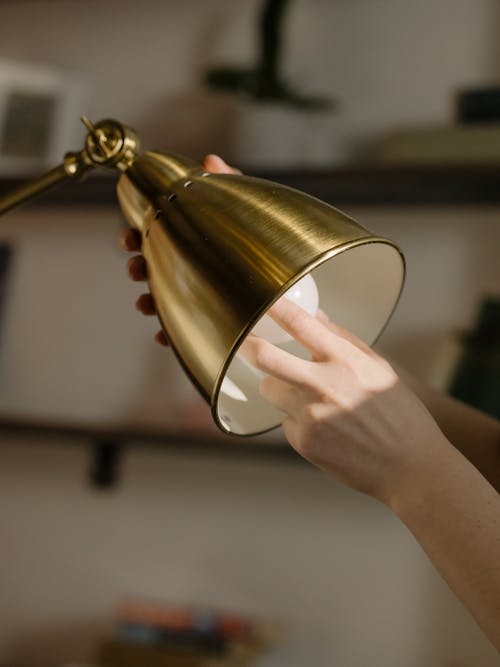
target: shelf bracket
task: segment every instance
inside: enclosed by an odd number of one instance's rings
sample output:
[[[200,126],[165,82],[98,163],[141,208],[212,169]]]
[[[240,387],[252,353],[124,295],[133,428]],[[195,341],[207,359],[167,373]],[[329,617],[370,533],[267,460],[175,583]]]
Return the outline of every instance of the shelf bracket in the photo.
[[[113,439],[99,439],[92,442],[92,462],[90,472],[90,481],[94,488],[101,490],[108,490],[116,486],[119,477],[119,473],[123,452],[123,446],[121,442]]]

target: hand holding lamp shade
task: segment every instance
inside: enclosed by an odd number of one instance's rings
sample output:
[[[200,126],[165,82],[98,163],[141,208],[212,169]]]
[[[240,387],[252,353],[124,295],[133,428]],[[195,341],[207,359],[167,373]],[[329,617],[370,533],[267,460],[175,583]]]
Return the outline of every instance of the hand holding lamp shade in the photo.
[[[120,170],[117,188],[118,200],[127,222],[142,234],[142,252],[147,263],[149,285],[159,318],[177,357],[195,386],[211,406],[214,421],[223,432],[239,435],[256,435],[280,425],[285,415],[261,398],[258,388],[263,376],[237,352],[249,333],[259,334],[300,358],[309,358],[308,351],[279,328],[265,312],[280,298],[290,298],[314,315],[319,305],[329,318],[372,345],[395,309],[404,282],[404,257],[395,242],[373,235],[337,209],[297,190],[265,180],[242,175],[206,173],[199,164],[185,157],[152,151],[139,154],[136,133],[115,120],[104,120],[94,125],[84,119],[88,132],[83,150],[67,154],[62,165],[0,199],[0,214],[64,181],[80,178],[95,166]]]

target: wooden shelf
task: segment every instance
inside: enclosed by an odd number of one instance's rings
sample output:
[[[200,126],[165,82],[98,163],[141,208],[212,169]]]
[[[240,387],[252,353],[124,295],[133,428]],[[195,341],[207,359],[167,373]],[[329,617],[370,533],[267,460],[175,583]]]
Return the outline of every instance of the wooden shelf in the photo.
[[[116,485],[119,480],[123,451],[132,446],[147,447],[151,446],[160,448],[165,451],[180,453],[184,456],[202,455],[209,457],[229,458],[240,461],[250,459],[265,462],[269,461],[300,463],[304,461],[285,441],[277,436],[271,440],[268,434],[259,438],[245,438],[220,434],[215,431],[208,432],[189,432],[185,429],[158,430],[122,425],[99,425],[93,426],[17,417],[0,417],[0,443],[7,438],[14,438],[19,442],[28,442],[35,438],[38,444],[70,441],[75,444],[88,447],[91,458],[88,477],[91,484],[98,489],[108,489]]]
[[[246,170],[249,174],[272,180],[301,190],[336,205],[442,205],[465,204],[485,205],[500,203],[500,166],[456,166],[404,167],[369,165],[360,165],[333,169],[311,170]],[[81,204],[116,206],[116,177],[95,175],[80,183],[70,183],[42,196],[36,203],[64,205]],[[21,183],[21,179],[1,178],[0,183],[0,195],[12,189]]]
[[[259,437],[227,436],[214,430],[209,432],[197,431],[190,432],[185,429],[154,430],[133,425],[82,425],[69,422],[53,421],[17,416],[0,418],[0,438],[15,437],[36,438],[42,440],[70,440],[76,443],[86,442],[94,445],[143,446],[165,447],[183,452],[219,454],[226,456],[242,457],[246,456],[298,460],[302,460],[285,441],[277,435],[273,437],[269,434]]]

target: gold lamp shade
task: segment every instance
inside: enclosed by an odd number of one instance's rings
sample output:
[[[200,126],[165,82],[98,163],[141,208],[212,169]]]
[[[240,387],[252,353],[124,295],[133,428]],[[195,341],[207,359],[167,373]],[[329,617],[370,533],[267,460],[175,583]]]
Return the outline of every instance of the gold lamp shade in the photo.
[[[199,164],[176,155],[148,152],[139,156],[136,132],[114,119],[105,119],[93,125],[85,116],[82,120],[88,131],[83,150],[65,155],[63,163],[37,179],[0,198],[0,214],[68,180],[78,180],[95,167],[118,169],[122,174],[118,182],[118,198],[125,217],[141,233],[149,283],[163,327],[176,354],[194,384],[210,404],[215,422],[226,434],[253,435],[275,428],[285,416],[260,397],[259,390],[262,374],[246,362],[238,350],[250,332],[262,335],[299,357],[308,358],[309,353],[271,322],[265,311],[284,294],[315,314],[317,305],[333,320],[371,345],[383,329],[397,303],[404,279],[404,259],[398,247],[390,240],[374,236],[343,213],[311,196],[266,180],[238,175],[205,173]]]
[[[272,304],[310,274],[317,287],[320,308],[336,323],[350,330],[371,345],[383,329],[395,307],[403,285],[405,268],[402,253],[393,241],[375,236],[335,208],[301,192],[266,180],[240,175],[207,173],[195,162],[175,155],[149,152],[138,157],[119,179],[117,190],[119,202],[128,223],[141,231],[150,287],[162,325],[180,362],[195,385],[210,404],[215,422],[224,432],[239,435],[254,435],[274,428],[284,420],[284,414],[262,399],[258,390],[263,375],[248,364],[238,352],[241,345]],[[297,356],[308,358],[309,354],[301,345],[285,336],[279,345]]]

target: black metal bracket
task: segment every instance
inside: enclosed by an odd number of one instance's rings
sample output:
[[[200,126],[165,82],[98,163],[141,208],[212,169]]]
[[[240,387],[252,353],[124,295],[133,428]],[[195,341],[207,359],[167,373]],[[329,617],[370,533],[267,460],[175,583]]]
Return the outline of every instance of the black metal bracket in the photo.
[[[116,440],[103,439],[93,441],[92,446],[92,454],[93,458],[90,473],[90,480],[94,487],[102,490],[106,490],[110,489],[116,485],[118,480],[120,465],[122,459],[123,449],[122,443]]]

